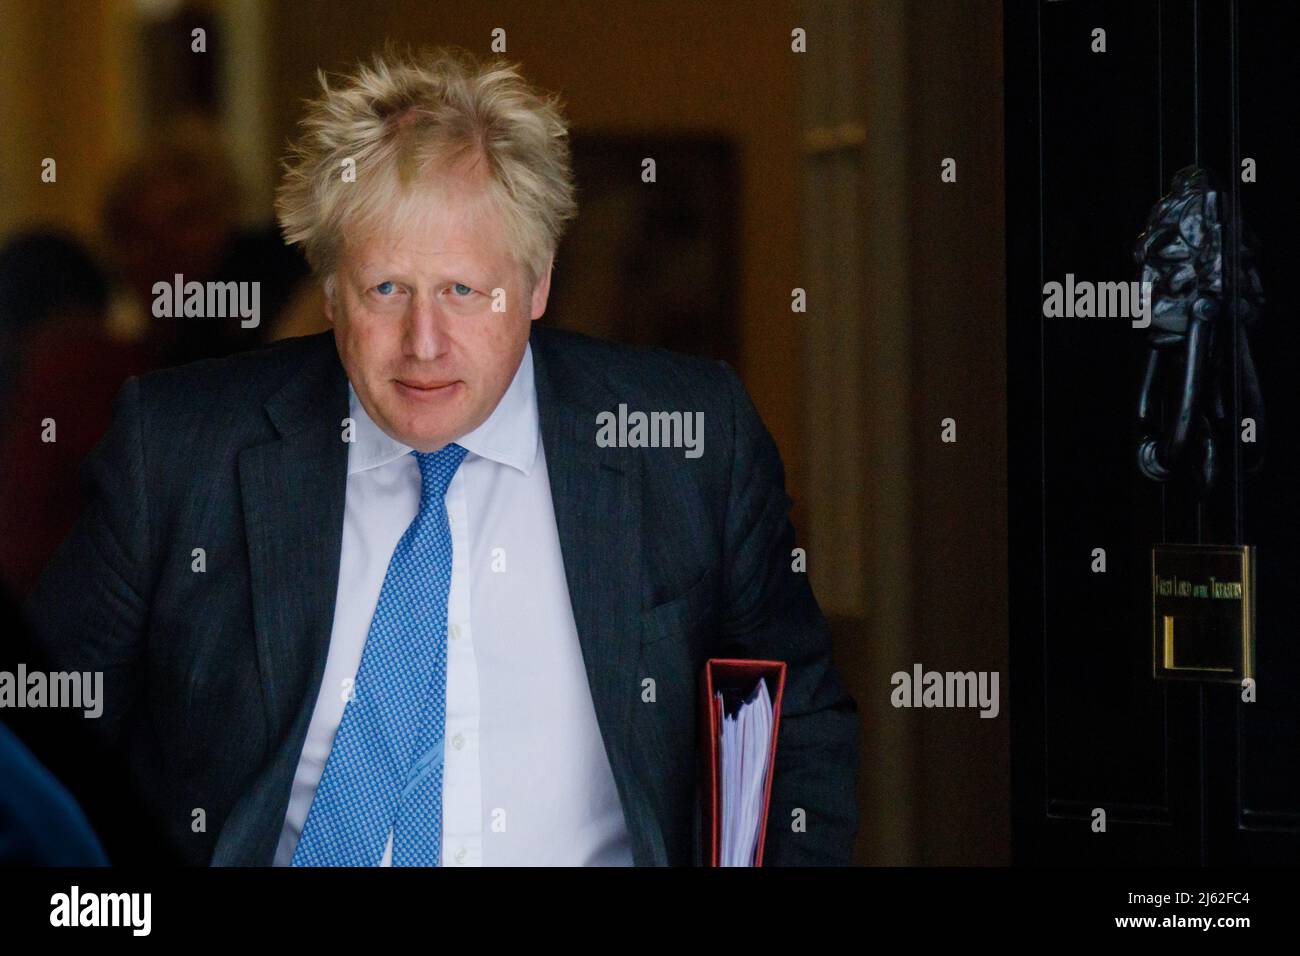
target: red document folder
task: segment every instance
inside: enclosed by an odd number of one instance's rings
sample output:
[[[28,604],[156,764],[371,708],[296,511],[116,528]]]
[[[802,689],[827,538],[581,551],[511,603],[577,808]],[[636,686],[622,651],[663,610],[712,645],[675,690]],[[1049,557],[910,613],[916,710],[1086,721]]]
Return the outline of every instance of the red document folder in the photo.
[[[759,679],[766,679],[773,708],[773,723],[763,795],[762,816],[753,865],[761,867],[774,768],[786,664],[780,661],[725,659],[709,659],[704,666],[700,681],[698,730],[700,771],[698,776],[704,865],[714,867],[720,866],[721,838],[721,783],[720,738],[723,720],[721,702],[715,699],[715,691],[734,687],[746,695],[756,686]]]

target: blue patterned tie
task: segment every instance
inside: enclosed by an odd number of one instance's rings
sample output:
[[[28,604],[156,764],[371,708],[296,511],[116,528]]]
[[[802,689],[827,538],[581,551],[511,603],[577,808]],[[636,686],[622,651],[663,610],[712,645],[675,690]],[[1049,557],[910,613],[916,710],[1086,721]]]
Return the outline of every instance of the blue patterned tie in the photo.
[[[393,866],[439,866],[442,830],[442,777],[447,651],[447,606],[452,570],[452,543],[444,497],[454,474],[468,452],[454,442],[435,453],[414,452],[422,478],[419,511],[399,541],[388,566],[355,681],[353,698],[348,702],[291,863],[295,866],[374,866],[381,862],[390,829],[393,833]]]

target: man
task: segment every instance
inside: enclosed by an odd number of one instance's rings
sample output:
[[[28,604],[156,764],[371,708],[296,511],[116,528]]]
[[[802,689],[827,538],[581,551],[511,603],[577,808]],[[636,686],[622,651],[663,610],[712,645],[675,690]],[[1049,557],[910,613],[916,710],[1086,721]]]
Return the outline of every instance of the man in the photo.
[[[512,67],[437,50],[420,58],[380,58],[313,102],[276,203],[288,241],[301,244],[323,286],[333,332],[130,380],[122,391],[111,430],[86,466],[95,499],[30,600],[30,612],[58,666],[105,671],[104,739],[127,750],[141,795],[180,860],[221,865],[687,865],[701,861],[695,800],[697,679],[705,659],[721,655],[788,662],[764,864],[846,864],[855,832],[856,708],[833,670],[827,629],[803,574],[792,569],[793,538],[779,455],[733,370],[721,363],[625,348],[533,325],[545,310],[555,247],[574,206],[566,128],[556,103],[533,92]],[[703,422],[689,449],[598,440],[600,422],[621,408]]]

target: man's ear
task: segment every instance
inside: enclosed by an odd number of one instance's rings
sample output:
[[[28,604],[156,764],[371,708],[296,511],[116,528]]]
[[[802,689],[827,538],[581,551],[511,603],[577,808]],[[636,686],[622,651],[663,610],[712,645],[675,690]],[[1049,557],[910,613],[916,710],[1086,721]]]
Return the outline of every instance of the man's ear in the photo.
[[[549,296],[551,275],[554,261],[553,255],[539,277],[533,289],[531,305],[531,313],[530,318],[534,321],[538,319],[544,314]]]
[[[324,314],[332,326],[335,322],[334,307],[334,296],[336,288],[336,280],[332,275],[322,283]]]

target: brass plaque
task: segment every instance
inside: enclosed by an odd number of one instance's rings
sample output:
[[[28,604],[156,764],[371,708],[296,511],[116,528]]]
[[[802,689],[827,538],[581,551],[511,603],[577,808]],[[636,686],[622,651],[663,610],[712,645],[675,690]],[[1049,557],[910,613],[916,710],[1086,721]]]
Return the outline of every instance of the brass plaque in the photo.
[[[1153,640],[1153,671],[1155,678],[1240,683],[1244,678],[1255,678],[1253,546],[1162,544],[1152,548]]]

